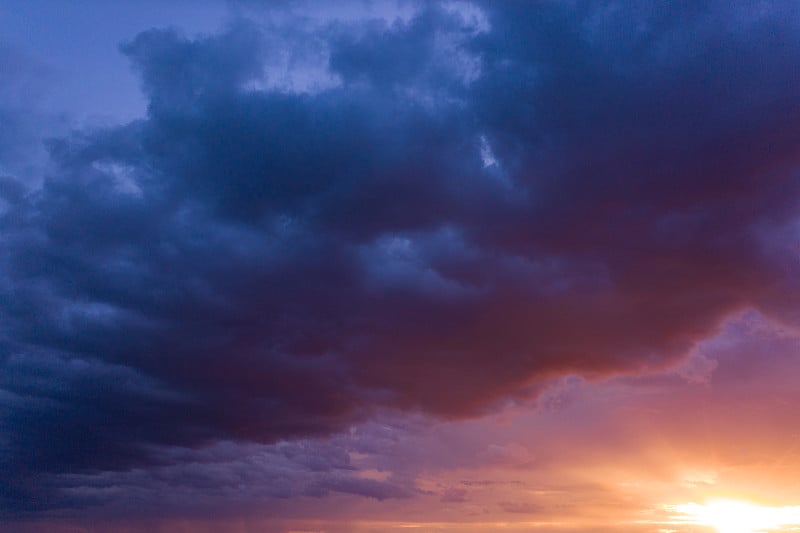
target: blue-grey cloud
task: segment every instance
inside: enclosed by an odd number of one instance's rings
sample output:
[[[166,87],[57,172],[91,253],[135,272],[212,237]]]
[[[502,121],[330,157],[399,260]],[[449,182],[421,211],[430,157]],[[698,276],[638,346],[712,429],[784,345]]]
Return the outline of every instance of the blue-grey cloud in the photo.
[[[0,480],[0,505],[12,512],[64,506],[59,476],[122,471],[167,460],[153,449],[206,446],[218,441],[272,441],[332,434],[384,407],[455,417],[474,415],[555,375],[632,373],[673,363],[732,314],[750,306],[775,319],[796,324],[797,248],[799,131],[797,16],[786,4],[763,11],[718,2],[660,5],[539,2],[483,5],[483,24],[450,7],[427,5],[410,22],[334,24],[315,31],[330,55],[329,73],[338,83],[314,93],[263,89],[268,38],[257,24],[241,20],[219,34],[189,39],[176,30],[147,30],[120,46],[138,74],[150,105],[145,119],[118,126],[80,131],[48,141],[52,169],[37,188],[11,176],[0,180],[0,363]],[[407,487],[333,473],[307,486],[307,494],[343,492],[385,498],[408,495]]]

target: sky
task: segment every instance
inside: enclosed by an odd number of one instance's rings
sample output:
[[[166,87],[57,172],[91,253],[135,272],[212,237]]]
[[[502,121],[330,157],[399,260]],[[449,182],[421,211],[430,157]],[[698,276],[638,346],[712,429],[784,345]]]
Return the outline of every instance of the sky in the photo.
[[[800,528],[800,46],[800,4],[789,1],[416,1],[412,0],[131,2],[0,0],[0,530],[6,532],[185,532],[348,533],[421,532],[776,533]]]

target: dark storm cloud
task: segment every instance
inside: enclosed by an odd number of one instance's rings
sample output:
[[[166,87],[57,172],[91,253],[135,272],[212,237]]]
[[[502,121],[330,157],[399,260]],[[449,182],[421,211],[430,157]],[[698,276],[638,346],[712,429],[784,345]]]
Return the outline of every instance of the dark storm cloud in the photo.
[[[190,40],[174,30],[148,30],[123,45],[150,102],[147,118],[119,127],[79,132],[49,142],[53,170],[38,189],[5,177],[0,184],[2,228],[0,256],[1,395],[0,501],[6,509],[35,509],[57,505],[58,477],[164,462],[154,448],[171,445],[195,447],[223,440],[268,441],[333,433],[385,406],[455,417],[473,415],[556,374],[600,376],[660,367],[676,360],[732,313],[751,306],[788,323],[796,322],[798,164],[800,136],[798,13],[712,3],[655,5],[538,2],[485,5],[488,27],[481,27],[460,11],[429,6],[408,22],[334,25],[319,31],[340,85],[313,94],[258,89],[268,51],[262,28],[244,21],[219,34]],[[345,492],[383,498],[407,495],[406,489],[334,473],[315,481],[307,493]]]

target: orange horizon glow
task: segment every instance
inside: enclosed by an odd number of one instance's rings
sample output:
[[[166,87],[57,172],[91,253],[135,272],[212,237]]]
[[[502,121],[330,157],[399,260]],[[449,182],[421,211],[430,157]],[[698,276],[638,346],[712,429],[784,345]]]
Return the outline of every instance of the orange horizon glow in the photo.
[[[672,511],[676,523],[681,524],[701,525],[713,527],[718,533],[764,533],[768,531],[781,530],[791,526],[800,526],[800,506],[767,506],[743,500],[717,498],[709,500],[703,504],[691,502],[684,504],[665,506],[668,511]]]

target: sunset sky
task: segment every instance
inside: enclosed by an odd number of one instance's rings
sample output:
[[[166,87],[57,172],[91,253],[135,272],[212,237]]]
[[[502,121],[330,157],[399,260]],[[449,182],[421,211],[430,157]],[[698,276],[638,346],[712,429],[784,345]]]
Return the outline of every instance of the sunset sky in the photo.
[[[800,1],[516,1],[0,0],[0,530],[4,532],[351,533],[415,532],[776,533],[800,529]]]

